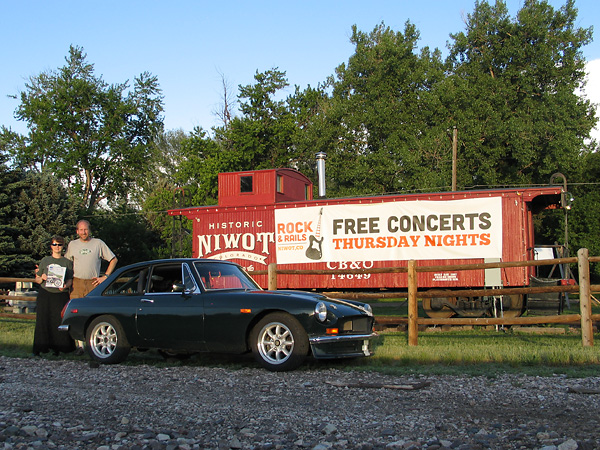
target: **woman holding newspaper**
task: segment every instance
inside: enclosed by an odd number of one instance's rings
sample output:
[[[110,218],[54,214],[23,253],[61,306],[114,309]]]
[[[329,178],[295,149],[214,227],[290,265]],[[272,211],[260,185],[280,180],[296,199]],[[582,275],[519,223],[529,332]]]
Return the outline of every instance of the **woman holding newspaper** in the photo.
[[[42,259],[35,274],[35,281],[41,286],[37,296],[36,315],[36,323],[34,335],[33,350],[34,355],[51,351],[56,355],[60,352],[69,353],[75,349],[74,342],[67,333],[57,331],[61,321],[61,312],[64,306],[69,300],[69,292],[73,278],[73,262],[63,256],[63,252],[65,240],[60,236],[53,236],[51,240],[51,255]]]

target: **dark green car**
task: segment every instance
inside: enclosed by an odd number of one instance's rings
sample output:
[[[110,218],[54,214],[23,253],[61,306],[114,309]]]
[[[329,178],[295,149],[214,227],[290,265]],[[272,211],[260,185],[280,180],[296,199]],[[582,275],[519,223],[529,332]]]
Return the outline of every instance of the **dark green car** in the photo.
[[[238,353],[253,352],[256,359],[268,370],[281,371],[296,369],[310,353],[315,358],[337,358],[367,356],[371,355],[370,340],[377,335],[373,331],[374,318],[370,306],[359,302],[333,299],[319,294],[299,291],[263,291],[239,265],[230,262],[204,259],[170,259],[145,262],[121,268],[85,297],[71,300],[65,308],[61,330],[69,332],[73,339],[83,341],[88,354],[99,363],[118,363],[124,360],[132,348],[155,348],[165,355],[183,356],[199,352]]]

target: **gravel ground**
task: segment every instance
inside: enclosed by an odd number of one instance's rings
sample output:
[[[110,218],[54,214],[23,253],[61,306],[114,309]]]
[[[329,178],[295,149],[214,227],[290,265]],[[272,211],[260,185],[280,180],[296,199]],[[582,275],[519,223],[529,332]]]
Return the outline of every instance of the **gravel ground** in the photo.
[[[230,369],[186,366],[96,366],[87,360],[54,360],[39,358],[23,359],[0,357],[0,449],[277,449],[480,449],[599,449],[600,377],[581,379],[505,375],[492,378],[445,376],[402,377],[331,369],[273,373],[257,368]],[[406,390],[391,388],[399,385],[418,386],[416,382],[426,385],[418,389]],[[583,389],[588,393],[573,392]]]

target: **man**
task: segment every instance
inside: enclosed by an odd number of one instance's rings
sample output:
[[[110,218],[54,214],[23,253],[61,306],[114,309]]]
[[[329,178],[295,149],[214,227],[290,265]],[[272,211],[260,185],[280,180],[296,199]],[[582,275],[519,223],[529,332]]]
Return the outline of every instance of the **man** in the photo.
[[[80,239],[69,242],[65,258],[73,260],[73,268],[74,272],[73,287],[70,297],[75,298],[83,297],[107,278],[114,270],[118,261],[115,255],[105,243],[101,240],[96,238],[92,238],[90,232],[90,223],[86,220],[79,220],[76,226],[76,232]],[[104,276],[100,276],[101,261],[104,260],[110,262]]]

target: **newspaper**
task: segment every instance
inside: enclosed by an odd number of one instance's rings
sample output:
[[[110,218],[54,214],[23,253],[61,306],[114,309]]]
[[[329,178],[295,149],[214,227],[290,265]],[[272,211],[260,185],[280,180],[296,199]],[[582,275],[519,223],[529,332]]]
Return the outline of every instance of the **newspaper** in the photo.
[[[52,288],[61,288],[64,286],[66,271],[66,267],[61,266],[57,264],[50,264],[48,267],[47,277],[45,286]]]

